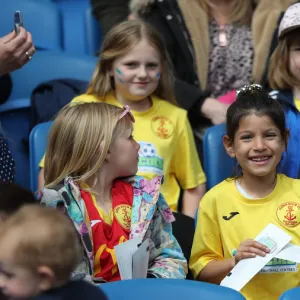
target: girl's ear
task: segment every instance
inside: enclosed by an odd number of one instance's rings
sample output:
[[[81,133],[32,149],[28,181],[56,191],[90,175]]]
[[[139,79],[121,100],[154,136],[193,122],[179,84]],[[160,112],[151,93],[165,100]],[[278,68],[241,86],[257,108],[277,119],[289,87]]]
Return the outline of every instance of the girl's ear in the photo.
[[[231,140],[228,135],[224,135],[223,138],[223,144],[225,149],[227,153],[230,157],[235,158],[236,155],[235,154],[234,147],[233,149],[233,144]]]
[[[114,75],[113,67],[112,65],[109,69],[109,73],[108,71],[109,75],[109,76],[113,77]]]
[[[110,162],[112,156],[111,151],[111,149],[109,149],[106,155],[105,160],[105,161]]]

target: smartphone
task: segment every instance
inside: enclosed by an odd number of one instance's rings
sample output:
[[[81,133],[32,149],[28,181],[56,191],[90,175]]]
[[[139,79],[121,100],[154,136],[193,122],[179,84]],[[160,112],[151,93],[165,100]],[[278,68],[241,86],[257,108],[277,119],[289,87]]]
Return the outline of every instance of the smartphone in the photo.
[[[14,28],[16,35],[18,35],[20,31],[20,27],[23,27],[23,23],[22,16],[20,11],[16,11],[14,14]]]

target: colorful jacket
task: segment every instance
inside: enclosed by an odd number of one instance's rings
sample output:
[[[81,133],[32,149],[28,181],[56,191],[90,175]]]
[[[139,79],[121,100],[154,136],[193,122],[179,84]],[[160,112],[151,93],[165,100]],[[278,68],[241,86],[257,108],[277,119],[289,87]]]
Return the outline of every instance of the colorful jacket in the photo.
[[[139,176],[135,176],[125,180],[133,186],[133,199],[130,234],[129,239],[139,237],[143,240],[150,238],[150,256],[149,261],[148,274],[160,278],[171,278],[184,279],[187,271],[187,262],[177,241],[172,233],[172,223],[175,219],[167,203],[159,191],[162,179],[162,177],[157,177],[151,180],[147,180]],[[41,190],[40,197],[41,203],[50,207],[61,208],[66,212],[73,222],[81,240],[84,255],[73,276],[87,275],[93,279],[93,246],[92,231],[87,211],[78,186],[71,178],[66,178],[62,184],[52,189],[45,188]]]

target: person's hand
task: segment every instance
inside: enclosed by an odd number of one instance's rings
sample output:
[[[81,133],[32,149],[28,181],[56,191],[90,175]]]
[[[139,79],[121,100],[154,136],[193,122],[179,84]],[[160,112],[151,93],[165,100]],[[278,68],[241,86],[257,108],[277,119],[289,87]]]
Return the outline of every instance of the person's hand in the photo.
[[[20,32],[17,36],[14,31],[5,36],[0,39],[0,76],[20,68],[29,61],[35,52],[35,47],[34,47],[31,34],[22,27],[20,27]]]
[[[235,257],[235,264],[236,264],[241,260],[247,258],[252,258],[256,256],[256,255],[263,256],[263,257],[270,252],[269,248],[268,248],[264,245],[258,242],[251,239],[247,239],[240,244],[237,250]]]
[[[226,114],[227,110],[229,106],[228,104],[224,104],[213,98],[206,98],[201,108],[201,111],[203,115],[207,118],[211,120],[211,121],[214,125],[223,123],[225,122]]]
[[[137,20],[138,18],[135,14],[131,13],[128,17],[128,20]]]

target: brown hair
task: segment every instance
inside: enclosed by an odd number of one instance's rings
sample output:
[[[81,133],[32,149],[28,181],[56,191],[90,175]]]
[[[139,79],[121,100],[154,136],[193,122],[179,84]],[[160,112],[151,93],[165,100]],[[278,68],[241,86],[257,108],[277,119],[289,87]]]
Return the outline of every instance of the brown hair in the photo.
[[[72,103],[66,106],[59,112],[52,125],[48,139],[45,160],[45,187],[53,187],[60,183],[65,177],[69,176],[79,183],[85,183],[88,179],[93,178],[103,163],[111,145],[117,137],[128,137],[132,134],[133,128],[132,120],[127,115],[119,121],[119,117],[123,109],[112,105],[101,102],[85,103],[80,102],[78,103]]]
[[[57,281],[65,281],[69,279],[73,270],[79,262],[82,254],[78,236],[74,227],[70,220],[61,211],[35,204],[28,204],[19,209],[17,212],[7,219],[1,227],[0,236],[0,245],[9,251],[13,251],[13,263],[28,269],[33,272],[37,271],[38,267],[43,266],[49,267],[54,273]]]
[[[251,24],[253,9],[254,11],[254,1],[252,0],[230,0],[230,4],[231,8],[230,10],[229,21],[230,23],[234,23],[242,25],[249,25]],[[209,0],[200,0],[199,3],[202,8],[206,11],[208,15],[210,15],[210,11],[212,7],[211,1]]]
[[[112,28],[107,34],[104,40],[98,62],[87,91],[88,94],[96,95],[99,99],[103,100],[108,92],[112,90],[114,85],[111,78],[110,73],[114,60],[126,54],[136,45],[145,38],[149,43],[149,44],[157,50],[161,57],[162,71],[160,80],[157,88],[154,94],[157,96],[174,104],[176,103],[173,90],[173,80],[166,48],[158,32],[151,26],[139,20],[132,20],[130,21],[126,21],[119,24]]]
[[[270,62],[268,77],[270,85],[273,89],[290,89],[295,86],[299,86],[300,82],[293,75],[290,69],[290,48],[296,45],[300,45],[299,34],[299,28],[298,30],[294,30],[280,37],[278,44],[276,48],[271,57]]]

